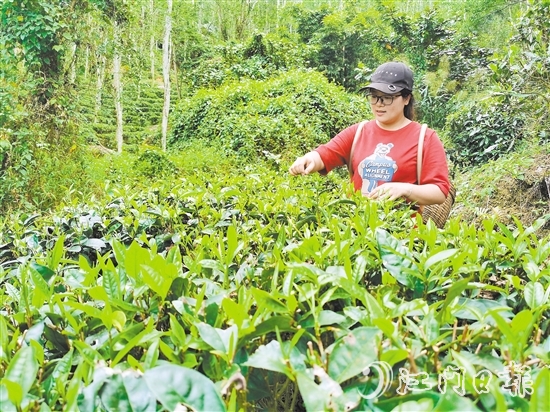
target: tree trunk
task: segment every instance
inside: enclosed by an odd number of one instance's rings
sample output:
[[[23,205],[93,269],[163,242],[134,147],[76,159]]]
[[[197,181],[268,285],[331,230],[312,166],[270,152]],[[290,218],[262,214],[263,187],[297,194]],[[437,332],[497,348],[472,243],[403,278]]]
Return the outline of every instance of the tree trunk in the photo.
[[[177,61],[175,54],[175,51],[174,46],[172,41],[171,43],[170,49],[171,51],[171,56],[173,68],[173,80],[175,84],[176,93],[178,98],[181,99],[181,92],[180,88],[178,72]]]
[[[114,27],[115,48],[113,64],[113,82],[115,94],[115,104],[117,125],[116,130],[116,135],[117,149],[118,153],[122,153],[123,135],[123,118],[122,95],[121,68],[120,41],[119,43],[120,35],[118,25],[116,21]]]
[[[96,91],[96,95],[94,113],[94,122],[96,124],[98,115],[101,109],[102,103],[102,93],[104,82],[105,76],[106,58],[105,54],[100,54],[98,58],[98,62],[96,68],[97,76]]]
[[[120,52],[116,51],[114,56],[113,69],[113,78],[115,93],[115,104],[117,125],[116,130],[116,135],[117,149],[118,153],[122,153],[123,135],[123,123],[122,91],[121,74],[121,59]]]
[[[151,74],[151,80],[153,87],[155,84],[155,54],[156,44],[154,32],[154,11],[155,13],[154,4],[154,0],[150,1],[151,26],[150,31],[151,29],[150,46],[150,54],[151,68],[150,66]]]
[[[155,83],[155,47],[156,49],[155,39],[153,34],[151,34],[150,43],[150,60],[151,64],[150,68],[151,78],[151,83],[154,87]]]
[[[170,48],[171,26],[172,0],[167,0],[167,10],[165,22],[165,26],[163,44],[163,72],[164,94],[164,103],[162,119],[162,150],[166,152],[166,146],[168,126],[168,121],[170,109],[170,59],[171,57]]]
[[[84,79],[86,83],[87,83],[89,71],[89,63],[90,51],[90,47],[88,44],[86,47],[85,54],[85,58],[84,75]]]
[[[71,84],[75,84],[76,79],[77,63],[77,44],[72,42],[71,47],[71,56],[70,71],[69,80]]]

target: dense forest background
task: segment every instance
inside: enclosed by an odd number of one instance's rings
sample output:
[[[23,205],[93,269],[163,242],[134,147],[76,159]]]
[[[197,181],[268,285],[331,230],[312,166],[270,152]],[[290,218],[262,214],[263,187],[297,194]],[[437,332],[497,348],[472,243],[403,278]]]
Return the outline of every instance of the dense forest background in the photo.
[[[191,152],[190,145],[211,147],[197,152],[240,157],[239,162],[262,160],[284,162],[326,140],[348,124],[369,116],[369,110],[357,90],[379,63],[393,59],[405,61],[414,68],[418,119],[436,129],[445,141],[454,173],[477,167],[521,148],[525,142],[548,143],[549,37],[549,6],[547,1],[472,0],[457,1],[213,0],[206,1],[104,0],[54,2],[34,1],[4,1],[0,8],[2,48],[0,52],[0,203],[4,212],[25,208],[50,209],[68,194],[85,197],[101,188],[108,168],[93,156],[112,151],[145,156],[142,162],[170,169],[170,161],[164,153]],[[109,158],[110,167],[121,168],[134,160],[123,155]]]

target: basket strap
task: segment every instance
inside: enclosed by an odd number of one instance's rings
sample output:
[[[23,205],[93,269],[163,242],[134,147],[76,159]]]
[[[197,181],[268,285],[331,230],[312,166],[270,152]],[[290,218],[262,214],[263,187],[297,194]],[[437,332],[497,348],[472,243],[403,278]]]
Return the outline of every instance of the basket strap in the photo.
[[[424,139],[427,128],[427,124],[422,124],[419,136],[417,154],[417,184],[421,185],[421,181],[422,161],[423,151]]]
[[[353,177],[354,172],[353,171],[352,161],[355,148],[356,144],[359,139],[359,137],[361,134],[363,127],[368,121],[369,120],[365,120],[361,122],[360,122],[357,128],[352,145],[350,151],[349,162],[347,166],[348,166],[348,170],[351,178],[352,177]]]

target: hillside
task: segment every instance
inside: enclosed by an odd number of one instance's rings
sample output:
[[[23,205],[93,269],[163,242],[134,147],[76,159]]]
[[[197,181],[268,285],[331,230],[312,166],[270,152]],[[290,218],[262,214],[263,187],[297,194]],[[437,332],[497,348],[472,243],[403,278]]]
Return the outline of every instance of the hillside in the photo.
[[[550,216],[550,145],[532,143],[518,151],[476,168],[457,174],[456,181],[458,188],[457,200],[452,215],[478,224],[485,218],[492,216],[498,221],[507,224],[515,225],[514,218],[516,218],[526,227],[530,226],[538,219],[546,216],[547,220]],[[550,233],[550,220],[540,228],[539,235]]]

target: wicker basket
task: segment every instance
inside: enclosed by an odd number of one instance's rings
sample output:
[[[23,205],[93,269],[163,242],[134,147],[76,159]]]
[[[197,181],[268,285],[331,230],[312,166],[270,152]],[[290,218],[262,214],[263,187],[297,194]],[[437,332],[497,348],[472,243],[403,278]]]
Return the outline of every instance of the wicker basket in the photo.
[[[456,195],[456,189],[451,182],[451,185],[448,195],[446,199],[443,203],[423,206],[421,212],[422,218],[424,223],[427,223],[428,220],[432,220],[438,228],[443,228],[450,214],[451,209],[454,203]]]
[[[449,192],[444,202],[440,204],[426,205],[421,207],[420,211],[422,215],[423,221],[425,224],[428,220],[432,220],[438,228],[443,228],[450,214],[451,209],[454,203],[456,195],[456,189],[451,181]],[[427,124],[422,124],[419,139],[417,157],[417,183],[421,185],[422,156],[423,152],[424,139],[427,128]]]

